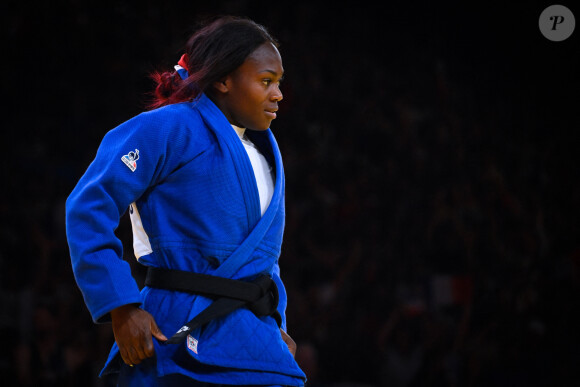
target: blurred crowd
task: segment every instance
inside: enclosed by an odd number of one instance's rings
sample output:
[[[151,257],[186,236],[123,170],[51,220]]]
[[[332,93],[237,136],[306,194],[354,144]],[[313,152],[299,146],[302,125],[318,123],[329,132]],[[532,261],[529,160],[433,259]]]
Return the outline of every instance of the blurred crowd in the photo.
[[[269,26],[279,41],[286,71],[280,114],[272,127],[283,153],[286,177],[286,230],[280,265],[289,297],[288,331],[298,344],[297,358],[313,386],[571,386],[580,384],[579,315],[580,243],[577,237],[580,190],[578,172],[566,169],[575,161],[561,122],[550,121],[532,95],[516,83],[497,89],[510,76],[472,65],[459,54],[444,50],[445,36],[431,35],[391,38],[396,26],[382,26],[378,15],[367,22],[368,13],[352,12],[338,24],[321,22],[325,8],[303,5],[284,11],[254,9],[251,2],[223,2],[220,12],[244,13]],[[110,325],[93,324],[72,276],[65,234],[64,201],[92,159],[103,133],[143,109],[143,95],[150,87],[145,75],[156,65],[171,66],[177,59],[188,19],[153,1],[140,2],[139,12],[125,1],[96,11],[70,0],[62,13],[40,7],[33,16],[36,33],[28,31],[30,20],[16,17],[5,22],[14,55],[8,65],[31,64],[32,80],[10,79],[13,96],[5,106],[12,111],[3,134],[0,242],[0,384],[19,386],[107,386],[96,377],[113,341]],[[144,270],[133,262],[129,219],[124,216],[117,232],[139,283]],[[18,15],[26,5],[11,4]],[[476,70],[484,71],[474,77],[464,75]],[[38,37],[46,29],[51,38]]]

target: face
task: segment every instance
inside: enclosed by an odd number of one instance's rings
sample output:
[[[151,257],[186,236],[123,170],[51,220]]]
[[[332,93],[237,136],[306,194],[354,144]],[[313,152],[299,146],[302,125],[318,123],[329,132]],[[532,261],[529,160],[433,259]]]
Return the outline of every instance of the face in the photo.
[[[231,124],[241,127],[254,130],[265,130],[269,128],[272,120],[276,118],[276,113],[278,109],[278,103],[283,98],[280,88],[280,82],[284,73],[281,57],[276,47],[269,41],[260,46],[246,58],[245,62],[237,69],[220,82],[214,85],[216,90],[215,101]]]

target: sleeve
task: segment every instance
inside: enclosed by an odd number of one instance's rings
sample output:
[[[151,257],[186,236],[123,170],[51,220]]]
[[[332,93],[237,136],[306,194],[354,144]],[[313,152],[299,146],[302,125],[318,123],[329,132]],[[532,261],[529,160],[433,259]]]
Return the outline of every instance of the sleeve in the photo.
[[[131,203],[137,199],[151,186],[175,166],[167,156],[170,141],[160,123],[144,114],[130,120],[107,133],[101,142],[95,158],[79,181],[68,198],[66,204],[66,230],[74,275],[94,322],[103,322],[109,320],[109,312],[118,306],[134,303],[139,305],[142,301],[139,288],[132,276],[129,264],[123,260],[122,242],[114,235],[120,218]],[[174,154],[180,154],[179,150],[173,149]]]

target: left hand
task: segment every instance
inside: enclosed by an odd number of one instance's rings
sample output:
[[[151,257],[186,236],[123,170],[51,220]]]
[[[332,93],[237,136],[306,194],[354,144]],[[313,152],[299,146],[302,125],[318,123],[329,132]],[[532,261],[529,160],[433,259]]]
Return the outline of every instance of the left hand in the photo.
[[[296,352],[297,346],[295,342],[284,330],[280,329],[283,341],[285,342],[288,347],[288,348],[294,358]]]

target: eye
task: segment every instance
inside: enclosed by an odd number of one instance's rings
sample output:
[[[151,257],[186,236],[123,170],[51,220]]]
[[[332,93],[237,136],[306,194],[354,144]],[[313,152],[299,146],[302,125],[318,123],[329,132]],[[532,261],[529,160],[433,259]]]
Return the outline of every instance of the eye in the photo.
[[[260,81],[266,86],[269,86],[274,83],[276,83],[279,87],[280,85],[284,79],[282,76],[281,78],[276,81],[275,82],[275,78],[265,78]]]

